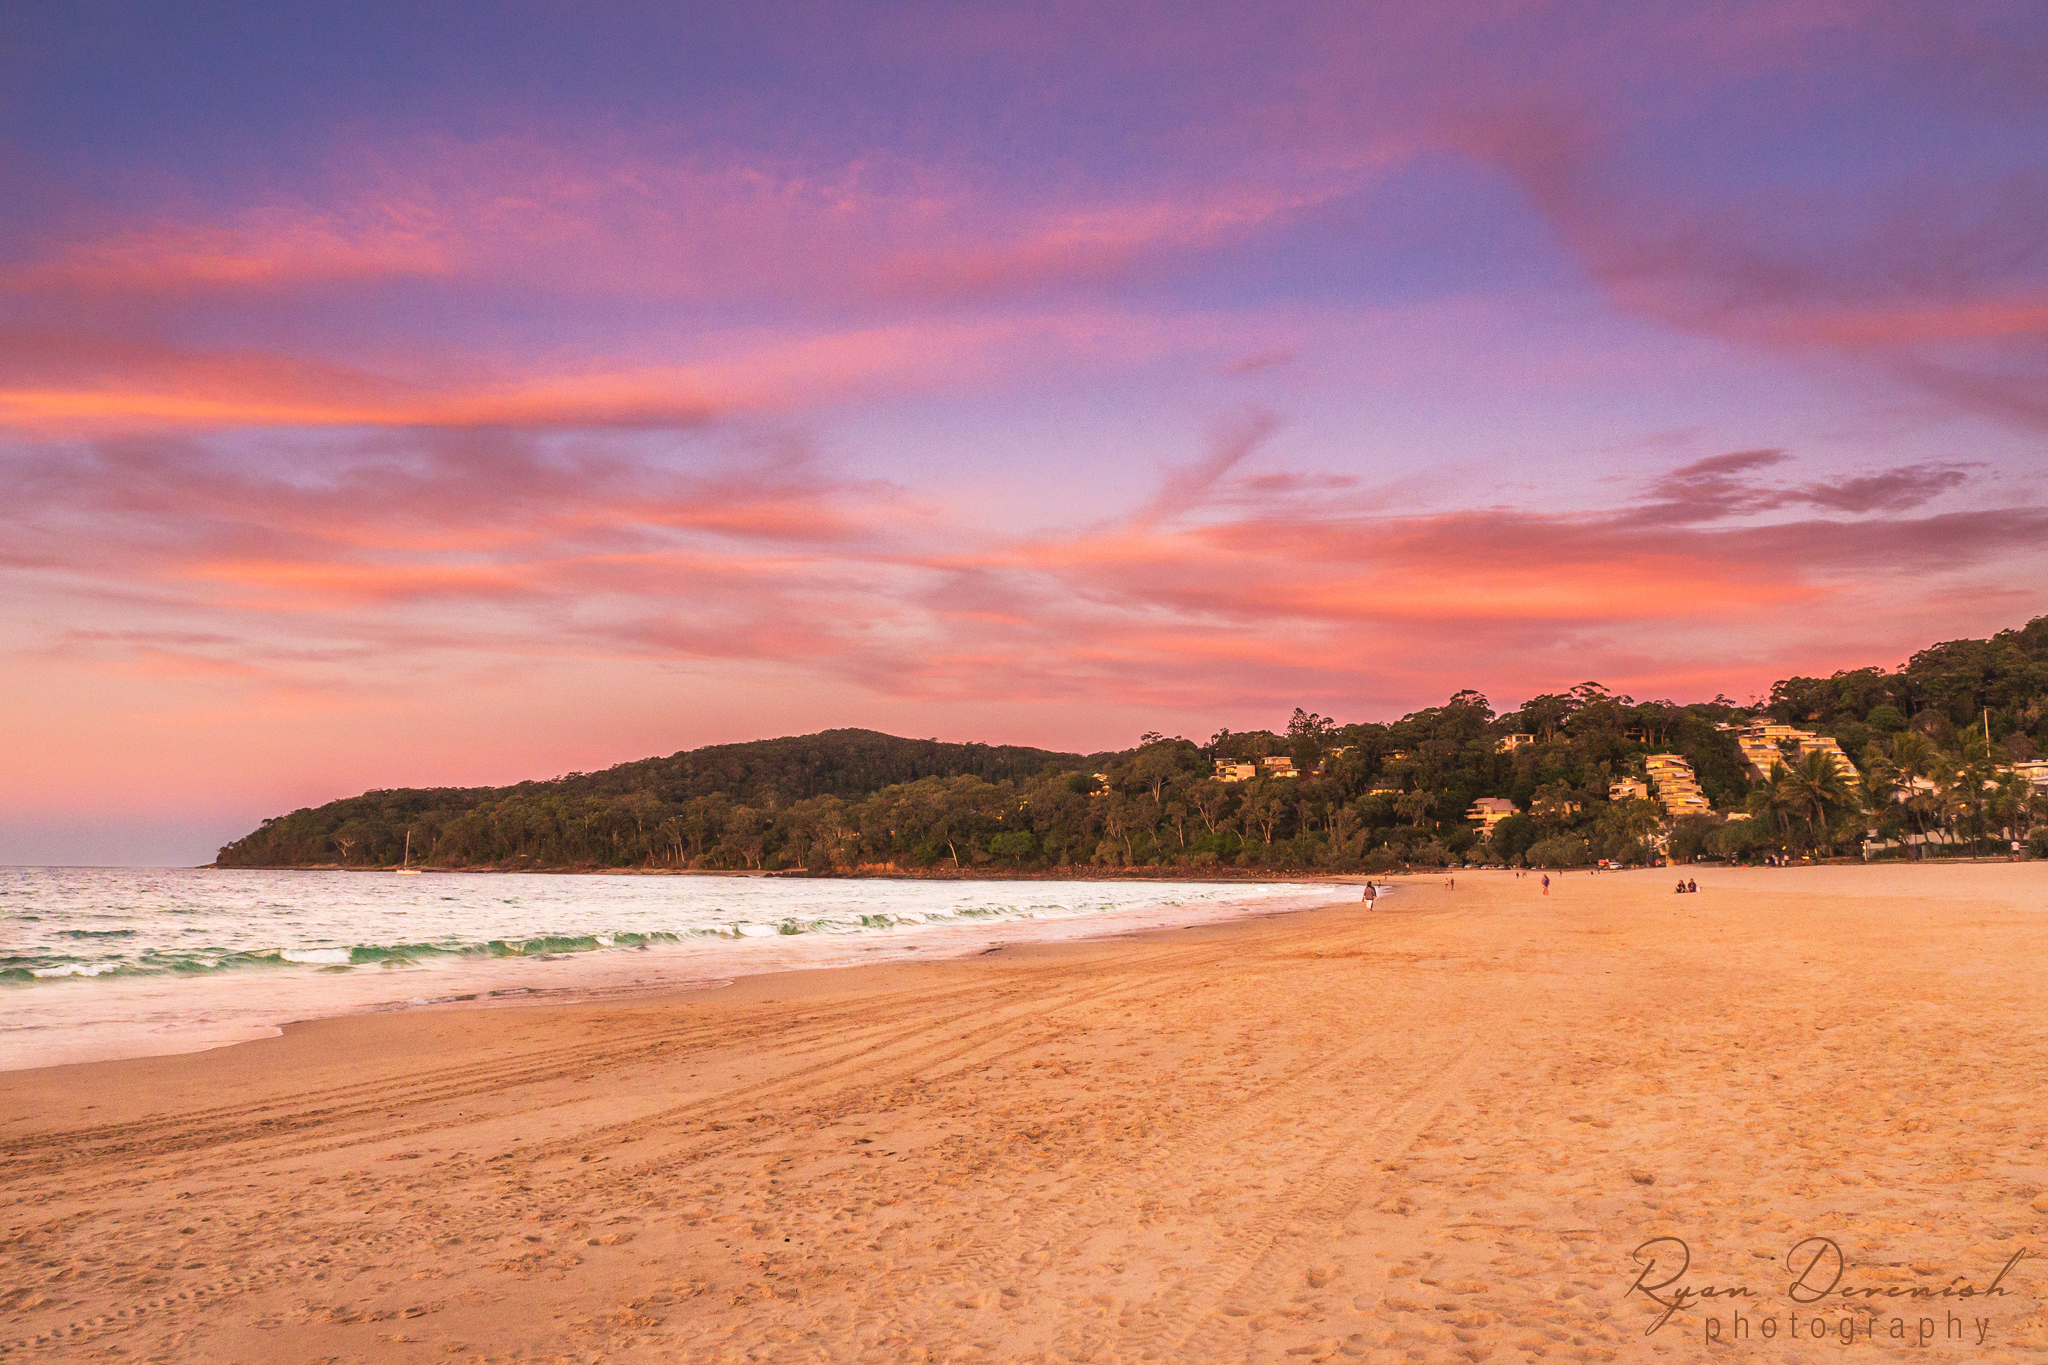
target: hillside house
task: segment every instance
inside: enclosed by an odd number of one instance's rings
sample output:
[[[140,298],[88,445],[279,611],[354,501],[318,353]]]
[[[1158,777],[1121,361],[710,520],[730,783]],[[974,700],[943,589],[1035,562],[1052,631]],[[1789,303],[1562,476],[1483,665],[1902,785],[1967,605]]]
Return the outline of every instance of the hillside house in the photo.
[[[1490,837],[1498,824],[1517,813],[1513,802],[1504,798],[1479,798],[1468,809],[1467,818],[1478,825],[1481,837]]]
[[[1698,782],[1690,763],[1682,756],[1671,754],[1652,754],[1645,759],[1645,767],[1660,802],[1671,817],[1711,814],[1712,808]]]
[[[1852,784],[1859,781],[1857,770],[1834,738],[1775,723],[1758,723],[1744,726],[1729,726],[1749,776],[1755,782],[1767,781],[1776,766],[1790,766],[1814,751],[1829,754],[1837,771]]]

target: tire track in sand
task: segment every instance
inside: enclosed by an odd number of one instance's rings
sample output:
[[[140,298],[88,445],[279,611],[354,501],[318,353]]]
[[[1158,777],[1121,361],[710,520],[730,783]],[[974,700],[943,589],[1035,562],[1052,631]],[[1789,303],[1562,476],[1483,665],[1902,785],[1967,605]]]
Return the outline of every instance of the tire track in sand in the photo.
[[[1315,1171],[1287,1198],[1267,1207],[1188,1284],[1180,1286],[1161,1309],[1145,1313],[1145,1325],[1133,1335],[1132,1346],[1142,1359],[1208,1359],[1220,1356],[1230,1329],[1224,1308],[1269,1300],[1282,1275],[1298,1267],[1321,1244],[1323,1231],[1359,1205],[1378,1168],[1412,1146],[1464,1086],[1491,1045],[1486,1040],[1468,1042],[1435,1077],[1355,1123],[1336,1128]]]

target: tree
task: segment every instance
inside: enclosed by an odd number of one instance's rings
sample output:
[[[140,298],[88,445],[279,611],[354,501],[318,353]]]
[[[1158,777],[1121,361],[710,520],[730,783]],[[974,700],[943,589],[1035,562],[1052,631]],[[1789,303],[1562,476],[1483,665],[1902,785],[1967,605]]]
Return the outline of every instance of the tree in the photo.
[[[1831,851],[1834,843],[1832,831],[1836,816],[1857,806],[1855,794],[1833,755],[1817,749],[1805,754],[1789,767],[1780,766],[1773,771],[1773,785],[1785,812],[1805,821],[1811,846],[1817,851]]]
[[[1543,832],[1536,822],[1528,816],[1519,814],[1507,817],[1495,826],[1491,841],[1497,856],[1502,862],[1511,864],[1523,859],[1531,847],[1543,837]]]
[[[704,856],[710,847],[717,842],[723,830],[730,804],[721,793],[693,798],[688,805],[682,823],[693,861]]]
[[[1361,822],[1357,812],[1353,807],[1340,805],[1330,813],[1327,822],[1331,835],[1333,857],[1346,858],[1353,856],[1351,841]]]
[[[1774,836],[1766,821],[1758,818],[1730,819],[1714,830],[1706,838],[1706,851],[1713,856],[1732,861],[1742,859],[1771,845]]]
[[[1529,866],[1548,868],[1569,868],[1586,866],[1591,859],[1590,848],[1585,840],[1574,835],[1557,834],[1538,841],[1529,848],[1525,856]]]
[[[1674,861],[1691,862],[1708,852],[1708,838],[1725,822],[1718,817],[1707,815],[1690,815],[1681,817],[1674,821],[1668,844],[1668,854]]]
[[[1417,790],[1403,793],[1395,798],[1393,803],[1396,813],[1415,827],[1420,828],[1436,803],[1429,793]]]
[[[1213,835],[1219,832],[1219,824],[1229,796],[1228,788],[1223,784],[1212,779],[1204,779],[1193,784],[1190,793],[1190,799],[1202,821],[1207,832]]]
[[[739,805],[731,808],[727,814],[722,831],[721,844],[743,859],[746,866],[759,870],[763,860],[763,818],[760,812],[746,805]]]
[[[1261,842],[1271,844],[1273,828],[1284,812],[1284,806],[1270,779],[1256,779],[1251,790],[1240,805],[1240,813],[1248,826],[1256,825],[1260,832]]]
[[[1156,828],[1162,813],[1159,804],[1148,795],[1126,796],[1112,792],[1103,801],[1103,817],[1105,830],[1123,843],[1126,860],[1133,863],[1139,861],[1134,841],[1141,835],[1151,835]]]
[[[2025,839],[2028,825],[2027,808],[2036,793],[2030,782],[2015,772],[2001,772],[1994,780],[1984,802],[1987,821],[2003,840]]]
[[[1601,813],[1596,822],[1602,831],[1621,843],[1642,849],[1663,825],[1663,812],[1655,802],[1642,799],[1627,799],[1612,803]]]
[[[1290,739],[1307,739],[1319,743],[1336,729],[1336,722],[1318,714],[1306,712],[1302,707],[1296,707],[1286,730]]]
[[[1299,769],[1307,771],[1319,762],[1331,735],[1337,727],[1335,722],[1318,714],[1307,712],[1297,706],[1287,728],[1290,753]]]
[[[1185,825],[1187,813],[1186,804],[1180,801],[1167,802],[1163,811],[1166,823],[1175,831],[1178,849],[1184,850],[1188,844]]]
[[[1529,806],[1529,813],[1536,822],[1547,829],[1554,829],[1569,823],[1582,806],[1578,793],[1568,783],[1556,782],[1547,785],[1537,791]]]
[[[1649,838],[1643,820],[1604,798],[1611,778],[1657,750],[1683,754],[1716,809],[1754,800],[1759,816],[1743,832],[1673,830],[1681,844],[1745,851],[1760,840],[1825,850],[1852,835],[1859,820],[1913,843],[1912,833],[1963,840],[2030,835],[2042,818],[2037,800],[2000,769],[2048,746],[2048,616],[1986,640],[1944,642],[1920,653],[1900,672],[1871,669],[1786,681],[1772,691],[1776,713],[1834,738],[1858,763],[1864,812],[1839,804],[1840,793],[1801,785],[1806,744],[1786,755],[1786,783],[1761,783],[1755,794],[1727,724],[1752,714],[1724,696],[1698,703],[1636,702],[1593,683],[1529,701],[1496,721],[1485,698],[1470,691],[1388,723],[1346,723],[1297,707],[1284,732],[1217,730],[1207,751],[1149,730],[1135,749],[1095,756],[844,731],[718,746],[501,788],[379,790],[270,818],[219,852],[219,866],[393,865],[412,827],[415,861],[474,867],[665,866],[822,868],[883,859],[958,867],[986,861],[997,837],[1011,862],[1084,863],[1103,838],[1109,790],[1128,803],[1114,845],[1119,861],[1237,853],[1236,832],[1268,845],[1254,857],[1274,867],[1416,855],[1437,836],[1449,854],[1464,849],[1463,811],[1476,796],[1507,796],[1528,813],[1495,829],[1493,852],[1510,860],[1541,838],[1589,839],[1595,856],[1629,856]],[[1292,752],[1305,774],[1297,781],[1217,784],[1201,769],[1208,758],[1252,759]],[[1509,732],[1537,739],[1501,753],[1496,740]]]
[[[1154,744],[1142,750],[1131,763],[1129,773],[1131,779],[1148,790],[1155,802],[1162,801],[1166,787],[1184,774],[1183,758],[1184,746],[1178,742],[1163,742]]]
[[[1032,833],[1027,830],[1001,832],[990,839],[989,849],[993,855],[1014,863],[1029,857],[1036,851],[1036,842]]]
[[[1992,820],[1992,794],[1995,790],[1998,770],[1991,756],[1990,747],[1981,732],[1973,729],[1963,732],[1953,780],[1944,792],[1944,808],[1951,827],[1965,833],[1973,847],[1989,833]]]
[[[1791,788],[1778,779],[1786,772],[1784,763],[1776,763],[1765,782],[1750,794],[1748,812],[1782,842],[1789,839],[1800,814],[1794,800]]]

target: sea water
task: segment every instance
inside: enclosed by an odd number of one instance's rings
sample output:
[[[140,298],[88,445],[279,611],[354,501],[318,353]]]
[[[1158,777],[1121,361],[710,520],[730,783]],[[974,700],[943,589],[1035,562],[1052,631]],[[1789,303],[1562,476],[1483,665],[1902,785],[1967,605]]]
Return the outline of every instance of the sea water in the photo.
[[[193,1050],[271,1034],[290,1020],[375,1010],[715,985],[742,974],[974,953],[1000,942],[1047,941],[1193,923],[1337,899],[1338,889],[1286,883],[833,880],[772,877],[498,874],[0,868],[0,1069]]]

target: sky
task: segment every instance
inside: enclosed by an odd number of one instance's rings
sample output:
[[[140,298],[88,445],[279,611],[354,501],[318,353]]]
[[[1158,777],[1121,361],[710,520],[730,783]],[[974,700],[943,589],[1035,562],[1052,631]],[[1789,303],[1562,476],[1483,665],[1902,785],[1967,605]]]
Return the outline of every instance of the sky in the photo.
[[[1164,734],[1281,726],[1294,708],[1383,721],[1476,687],[1499,709],[1591,679],[1642,699],[1755,698],[1778,677],[1900,662],[1923,646],[2048,614],[2048,20],[2035,3],[1119,4],[137,4],[0,0],[0,802],[0,863],[197,863],[268,815],[381,786],[501,784],[722,742],[843,727],[1088,751]]]

